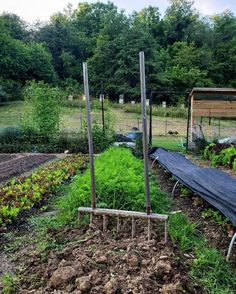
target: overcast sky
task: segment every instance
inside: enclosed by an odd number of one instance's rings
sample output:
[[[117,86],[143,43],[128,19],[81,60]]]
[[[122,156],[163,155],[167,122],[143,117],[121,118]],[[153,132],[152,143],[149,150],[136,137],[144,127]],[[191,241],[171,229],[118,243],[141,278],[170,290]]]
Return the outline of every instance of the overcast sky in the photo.
[[[65,8],[68,3],[72,3],[75,8],[79,2],[83,2],[85,1],[73,0],[8,0],[0,0],[0,13],[5,12],[9,12],[17,14],[25,20],[29,22],[33,22],[36,20],[47,21],[53,13],[61,11]],[[206,15],[210,15],[223,12],[228,8],[236,14],[236,0],[195,0],[195,6],[202,14]],[[169,0],[114,0],[113,3],[120,8],[124,9],[128,14],[134,10],[139,10],[149,5],[158,6],[162,14],[163,14],[165,10],[169,3]],[[86,1],[90,3],[92,2],[96,2],[98,1],[88,0]],[[106,0],[102,0],[101,2],[107,2]]]

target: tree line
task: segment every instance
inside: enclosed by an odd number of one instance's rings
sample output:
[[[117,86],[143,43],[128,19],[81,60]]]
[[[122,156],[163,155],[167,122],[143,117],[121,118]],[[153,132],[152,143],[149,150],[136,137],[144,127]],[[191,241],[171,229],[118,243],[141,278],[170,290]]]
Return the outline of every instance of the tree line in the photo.
[[[230,10],[211,17],[205,17],[193,8],[193,2],[186,0],[172,0],[163,17],[161,17],[158,7],[150,6],[130,15],[119,9],[110,1],[106,4],[98,2],[92,4],[81,2],[75,10],[69,5],[64,11],[53,15],[47,24],[40,23],[30,26],[16,15],[7,13],[0,15],[0,100],[7,99],[17,99],[21,97],[22,89],[29,80],[44,81],[65,90],[69,93],[82,94],[82,62],[87,60],[89,67],[89,76],[93,95],[98,95],[100,91],[102,82],[105,88],[106,93],[112,100],[117,99],[120,94],[124,94],[126,100],[139,100],[139,77],[138,52],[144,50],[146,59],[147,88],[151,89],[177,91],[185,91],[195,87],[236,87],[236,17]]]

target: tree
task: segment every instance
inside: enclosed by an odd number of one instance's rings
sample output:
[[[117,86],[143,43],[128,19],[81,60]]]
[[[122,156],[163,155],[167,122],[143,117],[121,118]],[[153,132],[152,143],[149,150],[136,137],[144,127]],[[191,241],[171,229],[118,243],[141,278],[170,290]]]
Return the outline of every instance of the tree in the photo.
[[[195,24],[198,18],[197,12],[192,8],[194,2],[187,0],[170,0],[171,5],[167,8],[164,19],[165,27],[166,43],[171,45],[178,41],[185,41],[189,42],[193,33],[194,24]]]

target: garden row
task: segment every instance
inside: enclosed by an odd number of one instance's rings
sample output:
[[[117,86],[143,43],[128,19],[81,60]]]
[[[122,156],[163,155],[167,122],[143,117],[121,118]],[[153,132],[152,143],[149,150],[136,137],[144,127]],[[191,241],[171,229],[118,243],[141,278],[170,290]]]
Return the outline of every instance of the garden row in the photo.
[[[38,169],[29,176],[25,177],[19,177],[8,182],[0,188],[0,226],[10,223],[17,218],[20,213],[29,210],[33,207],[38,205],[55,191],[60,186],[67,180],[76,173],[79,168],[84,168],[86,161],[86,157],[79,155],[73,155],[52,163],[45,167]]]
[[[236,145],[232,144],[219,144],[212,143],[205,148],[204,153],[204,158],[210,160],[212,165],[215,166],[222,165],[231,168],[235,171],[236,171]]]
[[[91,206],[90,177],[89,170],[84,173],[78,174],[68,188],[63,196],[54,201],[58,206],[58,214],[54,216],[40,216],[30,223],[36,224],[37,230],[42,226],[43,230],[55,232],[61,226],[63,238],[59,237],[59,248],[63,247],[62,254],[59,250],[57,255],[59,259],[56,266],[51,269],[50,265],[51,259],[44,258],[41,267],[41,273],[47,272],[49,276],[37,277],[40,282],[35,288],[43,292],[46,288],[52,290],[80,289],[82,281],[86,281],[87,289],[93,293],[101,293],[108,283],[111,276],[120,267],[125,268],[125,262],[129,256],[123,248],[116,252],[123,241],[118,238],[113,227],[109,233],[104,236],[100,234],[94,239],[98,231],[86,230],[82,225],[84,235],[75,236],[79,237],[67,246],[65,242],[68,237],[69,231],[65,234],[65,225],[78,224],[77,212],[78,206]],[[172,242],[165,245],[165,254],[173,245],[177,245],[170,255],[180,258],[179,263],[191,268],[192,281],[188,283],[188,289],[182,277],[183,266],[176,266],[176,276],[170,269],[162,275],[161,268],[157,266],[158,262],[150,263],[150,271],[151,279],[146,280],[142,273],[147,270],[142,258],[135,265],[135,271],[130,271],[129,280],[126,273],[117,273],[110,281],[114,287],[113,280],[122,278],[123,282],[119,284],[120,289],[126,289],[128,283],[133,283],[134,291],[138,291],[140,283],[144,286],[144,293],[154,293],[148,290],[155,285],[155,291],[163,289],[170,283],[176,286],[175,291],[182,290],[188,293],[202,293],[201,286],[205,289],[206,293],[217,294],[221,293],[228,294],[233,294],[236,289],[236,276],[233,269],[225,262],[223,257],[218,250],[209,247],[205,237],[197,232],[197,225],[191,224],[184,213],[170,214],[169,233]],[[95,159],[97,207],[145,211],[145,193],[143,169],[143,163],[132,155],[128,149],[112,147]],[[153,212],[170,213],[173,200],[161,191],[152,174],[150,174],[150,183],[152,206]],[[64,268],[72,270],[74,274],[70,280],[55,282],[55,278]],[[107,261],[106,256],[107,250],[117,261],[111,264]],[[34,282],[27,278],[27,286],[31,289]],[[73,269],[75,262],[79,266],[80,272]],[[137,239],[128,242],[139,242],[141,237],[137,235]],[[39,272],[38,268],[32,269],[32,261],[29,270]],[[96,285],[91,278],[96,273]],[[48,252],[48,256],[55,256],[52,250]],[[148,254],[155,254],[151,257],[157,256],[156,252],[148,251]],[[108,248],[107,244],[112,244],[112,249]],[[119,267],[114,267],[119,259]],[[170,262],[165,260],[165,268]],[[137,243],[141,246],[148,246],[143,243]],[[60,263],[62,255],[64,260]],[[67,257],[66,252],[71,252]],[[75,234],[74,228],[71,234]],[[53,243],[54,249],[57,243]],[[135,247],[136,253],[139,247]],[[74,262],[76,257],[79,261]],[[26,282],[23,278],[22,284]],[[51,244],[46,247],[51,248]],[[99,288],[100,292],[95,291]],[[42,252],[44,257],[46,253]],[[164,275],[167,280],[163,279]]]

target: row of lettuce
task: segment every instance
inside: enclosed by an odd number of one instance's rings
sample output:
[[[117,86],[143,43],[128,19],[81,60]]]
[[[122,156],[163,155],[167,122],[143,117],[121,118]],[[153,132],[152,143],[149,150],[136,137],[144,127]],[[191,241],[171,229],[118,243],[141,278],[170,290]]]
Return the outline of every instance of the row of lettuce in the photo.
[[[204,158],[211,161],[212,166],[216,166],[215,167],[220,165],[228,167],[236,171],[236,145],[232,144],[219,144],[212,143],[205,148],[204,153]]]
[[[33,172],[30,176],[14,178],[1,187],[0,188],[0,226],[10,224],[14,220],[22,213],[29,210],[34,207],[38,206],[52,194],[66,181],[76,173],[78,169],[84,168],[88,157],[80,155],[74,155],[54,162]]]

